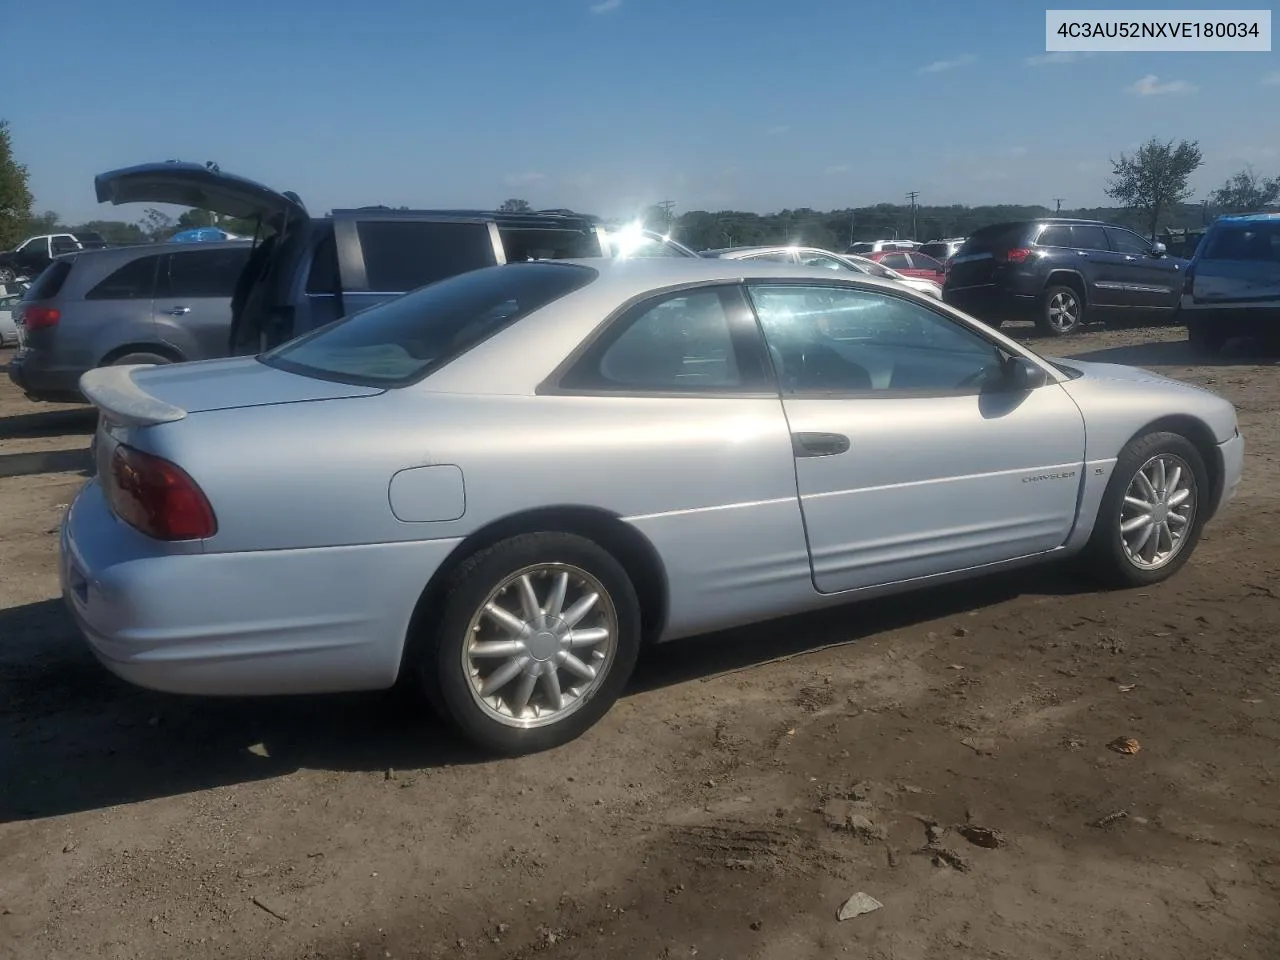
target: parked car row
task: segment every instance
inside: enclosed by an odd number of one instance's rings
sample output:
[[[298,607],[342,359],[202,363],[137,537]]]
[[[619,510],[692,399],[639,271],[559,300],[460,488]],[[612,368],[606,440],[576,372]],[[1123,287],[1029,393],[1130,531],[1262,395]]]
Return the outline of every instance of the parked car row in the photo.
[[[817,248],[796,246],[746,246],[739,247],[704,250],[702,256],[726,259],[796,263],[839,271],[851,271],[897,282],[930,296],[941,298],[940,273],[936,279],[904,275],[890,268],[881,261],[855,255],[841,255]]]

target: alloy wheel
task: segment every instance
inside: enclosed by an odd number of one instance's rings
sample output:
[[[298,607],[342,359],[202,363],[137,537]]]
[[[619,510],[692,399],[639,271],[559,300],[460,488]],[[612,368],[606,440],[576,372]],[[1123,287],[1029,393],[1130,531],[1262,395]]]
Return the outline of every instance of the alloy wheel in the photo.
[[[1122,504],[1119,531],[1122,546],[1126,556],[1133,565],[1144,570],[1157,570],[1166,565],[1180,553],[1194,522],[1198,500],[1195,476],[1190,466],[1177,455],[1163,453],[1150,458],[1135,474],[1126,490]]]

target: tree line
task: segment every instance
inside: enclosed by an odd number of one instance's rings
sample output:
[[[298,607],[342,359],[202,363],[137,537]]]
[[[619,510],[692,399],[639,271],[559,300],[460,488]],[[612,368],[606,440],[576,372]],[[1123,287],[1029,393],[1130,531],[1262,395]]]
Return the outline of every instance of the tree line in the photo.
[[[1200,203],[1193,203],[1188,179],[1204,162],[1197,141],[1163,141],[1153,138],[1132,153],[1111,161],[1113,170],[1104,190],[1119,206],[1053,210],[1041,205],[907,205],[887,203],[825,211],[808,208],[787,209],[767,214],[736,210],[694,210],[675,215],[660,206],[651,207],[641,216],[645,223],[698,250],[730,246],[795,243],[841,251],[859,240],[902,238],[922,240],[963,236],[992,223],[1056,215],[1101,220],[1126,226],[1153,237],[1162,231],[1195,231],[1221,214],[1262,210],[1275,204],[1280,195],[1280,177],[1266,177],[1246,165]],[[34,212],[27,168],[15,160],[8,122],[0,119],[0,249],[10,249],[27,236],[57,232],[93,231],[115,244],[164,241],[180,230],[213,225],[239,235],[254,235],[256,222],[222,217],[205,210],[188,210],[176,218],[150,207],[137,222],[99,219],[80,224],[65,224],[55,211]],[[508,212],[528,212],[533,208],[524,199],[510,198],[498,207]]]

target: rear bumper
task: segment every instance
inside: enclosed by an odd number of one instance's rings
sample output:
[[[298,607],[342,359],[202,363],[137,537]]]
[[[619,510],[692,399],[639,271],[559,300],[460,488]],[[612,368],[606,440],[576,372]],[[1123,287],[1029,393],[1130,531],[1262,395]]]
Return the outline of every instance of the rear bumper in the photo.
[[[40,353],[20,352],[13,357],[8,365],[8,378],[31,399],[55,402],[86,403],[78,388],[79,379],[84,370],[80,368],[49,366],[41,362]]]
[[[1185,296],[1177,315],[1179,321],[1189,328],[1198,327],[1220,333],[1229,337],[1238,336],[1256,336],[1280,334],[1280,307],[1263,307],[1245,308],[1226,306],[1210,306],[1189,304]]]
[[[113,516],[96,479],[85,484],[68,510],[61,528],[59,571],[64,600],[94,654],[113,673],[138,686],[170,692],[209,695],[303,694],[388,688],[396,681],[412,613],[428,580],[458,543],[457,539],[296,550],[271,550],[218,554],[161,552],[161,546]]]

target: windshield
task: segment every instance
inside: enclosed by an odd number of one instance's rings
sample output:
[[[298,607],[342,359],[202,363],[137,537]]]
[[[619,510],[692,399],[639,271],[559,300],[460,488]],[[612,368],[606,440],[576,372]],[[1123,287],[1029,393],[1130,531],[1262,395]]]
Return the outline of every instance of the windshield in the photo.
[[[528,262],[482,269],[443,280],[344,318],[265,353],[259,358],[266,364],[302,375],[360,385],[394,387],[417,381],[528,314],[586,285],[598,275],[595,270],[581,265]]]

